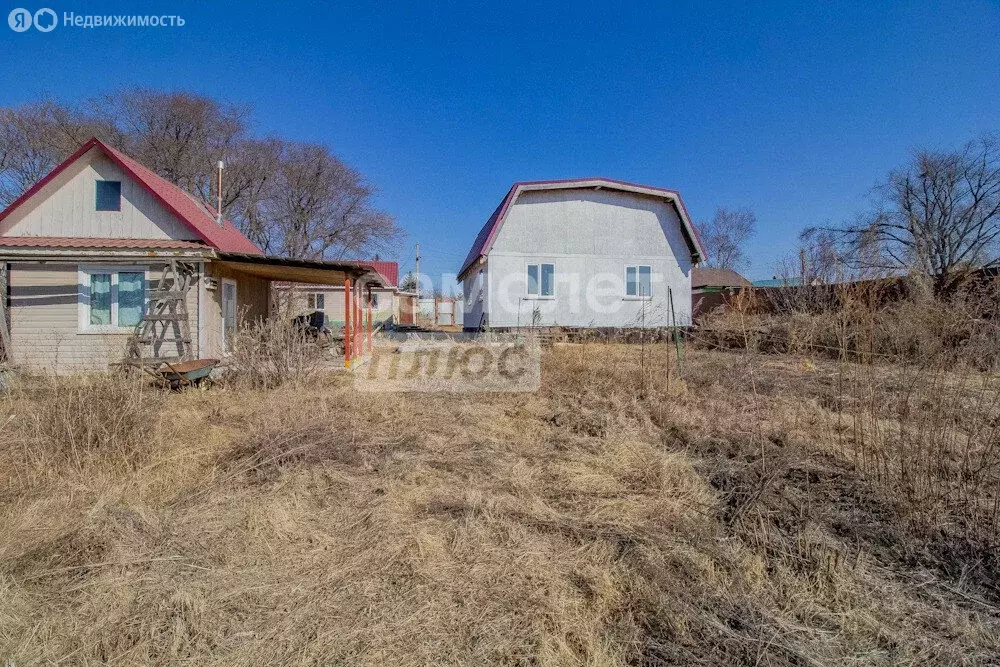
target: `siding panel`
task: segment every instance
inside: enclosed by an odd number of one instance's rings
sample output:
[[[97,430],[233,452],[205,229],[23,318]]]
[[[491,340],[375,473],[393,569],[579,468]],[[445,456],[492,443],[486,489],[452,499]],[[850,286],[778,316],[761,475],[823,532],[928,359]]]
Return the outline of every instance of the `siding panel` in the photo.
[[[78,315],[80,289],[77,264],[42,264],[16,263],[11,265],[10,276],[11,304],[11,357],[13,362],[31,369],[56,373],[107,370],[109,363],[120,361],[123,357],[130,332],[93,334],[80,332]],[[188,294],[187,303],[192,334],[195,339],[198,325],[198,289],[195,285]],[[157,279],[163,264],[150,262],[146,280]],[[197,354],[197,339],[192,350]],[[113,261],[100,264],[114,265]],[[123,264],[122,269],[132,265]]]

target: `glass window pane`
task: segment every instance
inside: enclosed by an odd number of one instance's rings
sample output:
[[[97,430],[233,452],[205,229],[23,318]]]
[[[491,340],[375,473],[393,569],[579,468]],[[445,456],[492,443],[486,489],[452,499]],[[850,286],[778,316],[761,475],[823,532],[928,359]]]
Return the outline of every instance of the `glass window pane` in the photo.
[[[554,264],[541,264],[541,296],[554,296]]]
[[[532,295],[537,295],[539,286],[538,265],[528,265],[527,270],[527,294]]]
[[[145,303],[145,277],[143,272],[119,272],[118,277],[118,327],[132,327],[139,323],[143,315]]]
[[[94,325],[109,325],[111,321],[111,274],[90,274],[90,313],[89,324]]]
[[[321,293],[316,294],[315,305],[316,310],[325,310],[325,295]]]
[[[636,267],[626,267],[626,296],[637,296]]]
[[[640,296],[651,296],[651,268],[648,266],[638,266],[638,273],[639,278],[638,282],[639,292]]]
[[[96,181],[96,182],[96,193],[95,195],[97,211],[121,211],[121,181]]]
[[[316,294],[310,293],[307,296],[307,308],[311,310],[316,308],[315,298]]]

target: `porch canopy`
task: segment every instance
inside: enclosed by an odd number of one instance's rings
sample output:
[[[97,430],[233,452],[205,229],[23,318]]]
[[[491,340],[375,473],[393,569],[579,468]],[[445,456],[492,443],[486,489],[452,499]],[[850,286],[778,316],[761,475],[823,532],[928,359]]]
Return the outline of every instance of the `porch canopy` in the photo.
[[[225,268],[274,282],[287,283],[301,283],[344,286],[344,365],[350,369],[352,363],[373,350],[372,333],[371,290],[376,287],[387,287],[392,283],[369,263],[355,260],[309,260],[236,253],[219,253],[216,263]]]
[[[388,285],[387,279],[376,271],[371,265],[362,261],[350,260],[313,260],[234,253],[220,253],[215,263],[227,268],[264,279],[275,281],[344,286],[347,279],[355,283],[362,281],[367,285],[375,287],[383,287]]]

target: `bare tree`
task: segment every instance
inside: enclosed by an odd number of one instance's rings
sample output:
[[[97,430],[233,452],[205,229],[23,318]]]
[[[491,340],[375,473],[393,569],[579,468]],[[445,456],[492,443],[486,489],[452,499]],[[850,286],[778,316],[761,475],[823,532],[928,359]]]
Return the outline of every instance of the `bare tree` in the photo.
[[[908,165],[890,173],[885,181],[876,188],[877,201],[874,212],[836,230],[845,253],[854,266],[866,270],[881,270],[899,273],[915,272],[930,278],[936,295],[947,295],[975,269],[1000,262],[1000,142],[994,137],[986,136],[952,152],[918,151]]]
[[[726,268],[736,270],[744,266],[747,262],[745,251],[747,241],[756,233],[756,216],[750,208],[730,209],[719,207],[712,221],[701,224],[701,239],[706,251],[706,265],[712,268]]]
[[[248,128],[250,110],[186,92],[163,92],[144,89],[130,89],[95,98],[73,107],[45,100],[15,108],[0,108],[0,203],[6,206],[91,136],[99,136],[214,208],[217,203],[215,168],[221,159],[226,165],[222,196],[222,212],[266,252],[301,257],[345,256],[383,248],[399,234],[394,219],[372,205],[373,190],[360,175],[322,146],[286,142],[276,138],[261,139],[250,135]]]
[[[45,100],[14,108],[0,108],[0,205],[8,205],[41,178],[59,162],[73,152],[95,131],[96,127],[86,119],[69,108],[51,101]]]
[[[307,258],[340,257],[379,249],[399,234],[394,218],[370,206],[374,192],[357,171],[349,167],[321,145],[295,143],[285,145],[280,157],[276,177],[270,185],[271,196],[264,201],[264,217],[272,222],[265,243],[267,248],[286,256]]]

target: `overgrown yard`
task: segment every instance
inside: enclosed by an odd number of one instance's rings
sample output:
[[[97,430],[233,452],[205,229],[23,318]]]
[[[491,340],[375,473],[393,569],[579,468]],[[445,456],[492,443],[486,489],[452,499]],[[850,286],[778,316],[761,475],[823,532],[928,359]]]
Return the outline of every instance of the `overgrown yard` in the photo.
[[[997,562],[998,394],[993,378],[978,371],[931,374],[916,368],[688,348],[681,381],[671,345],[587,345],[546,349],[540,393],[498,395],[356,395],[347,375],[332,376],[321,386],[237,392],[226,388],[165,394],[107,380],[30,380],[0,401],[0,609],[0,658],[20,664],[345,664],[747,665],[1000,664],[1000,567]]]

